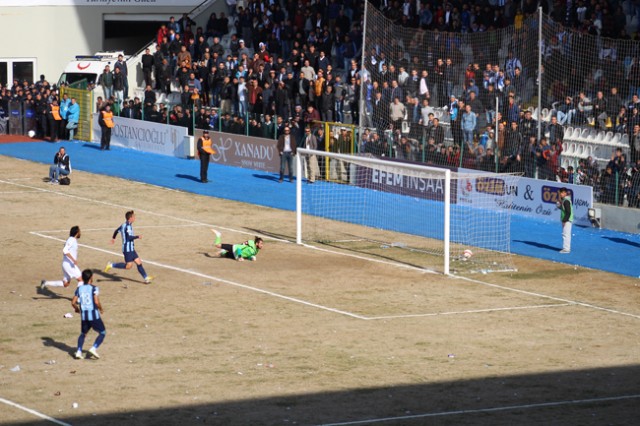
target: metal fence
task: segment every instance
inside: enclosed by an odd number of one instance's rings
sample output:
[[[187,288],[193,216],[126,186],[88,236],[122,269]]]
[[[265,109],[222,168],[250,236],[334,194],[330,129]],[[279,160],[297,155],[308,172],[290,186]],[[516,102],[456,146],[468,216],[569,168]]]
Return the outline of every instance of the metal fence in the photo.
[[[360,142],[369,152],[404,158],[411,161],[460,166],[500,172],[515,172],[531,177],[593,186],[597,198],[600,202],[637,206],[640,189],[640,115],[640,45],[637,41],[612,39],[565,28],[541,12],[516,20],[517,24],[498,30],[462,33],[431,31],[394,24],[379,10],[368,3],[364,21],[364,42],[360,59],[363,69],[356,75],[360,82],[360,127],[374,127],[376,136]],[[397,96],[402,106],[393,104]]]

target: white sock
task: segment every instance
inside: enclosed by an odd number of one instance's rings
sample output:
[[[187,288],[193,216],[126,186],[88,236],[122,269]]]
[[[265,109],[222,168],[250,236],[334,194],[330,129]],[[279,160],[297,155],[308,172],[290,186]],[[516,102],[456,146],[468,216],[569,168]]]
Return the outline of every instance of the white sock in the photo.
[[[45,286],[54,287],[62,287],[64,286],[63,281],[46,281],[45,284]]]

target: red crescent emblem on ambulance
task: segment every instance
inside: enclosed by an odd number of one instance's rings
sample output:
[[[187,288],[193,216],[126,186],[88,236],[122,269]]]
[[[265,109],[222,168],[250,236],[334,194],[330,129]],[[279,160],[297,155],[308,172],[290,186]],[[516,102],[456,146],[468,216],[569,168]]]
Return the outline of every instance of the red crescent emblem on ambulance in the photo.
[[[85,65],[84,65],[81,63],[80,62],[77,66],[78,69],[82,70],[87,69],[90,65],[90,63],[88,63]]]

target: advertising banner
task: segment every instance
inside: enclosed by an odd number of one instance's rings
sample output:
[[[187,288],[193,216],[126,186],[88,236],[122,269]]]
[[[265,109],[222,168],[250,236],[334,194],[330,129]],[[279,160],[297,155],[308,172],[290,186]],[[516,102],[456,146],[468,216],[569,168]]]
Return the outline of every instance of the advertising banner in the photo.
[[[358,175],[354,182],[360,187],[418,198],[440,201],[444,201],[445,179],[427,178],[403,175],[401,169],[397,167],[396,172],[386,169],[373,169],[356,165],[355,168]],[[457,199],[456,195],[457,187],[451,186],[451,203],[455,203]]]
[[[224,165],[259,170],[274,173],[279,173],[280,163],[280,156],[276,149],[277,141],[269,139],[252,137],[240,135],[210,131],[210,137],[216,153],[211,156],[211,162]],[[196,130],[194,137],[196,143],[202,134],[202,130]]]
[[[514,214],[520,214],[548,220],[559,220],[559,211],[555,205],[559,199],[558,190],[563,187],[567,188],[574,207],[574,224],[589,226],[588,209],[593,206],[593,189],[589,186],[568,184],[557,182],[521,177],[516,184],[509,184],[498,175],[491,177],[484,176],[477,178],[461,178],[458,183],[458,203],[462,205],[471,205],[482,196],[485,201],[488,193],[493,199],[493,209],[511,209]],[[478,173],[474,170],[460,169],[460,172]],[[487,207],[484,200],[483,207]]]
[[[119,117],[114,117],[114,121],[115,125],[112,129],[111,140],[111,145],[129,148],[141,151],[148,152],[177,157],[186,157],[185,136],[189,135],[185,127],[169,125]],[[98,122],[98,114],[94,114],[93,121],[93,142],[100,143],[102,132]]]

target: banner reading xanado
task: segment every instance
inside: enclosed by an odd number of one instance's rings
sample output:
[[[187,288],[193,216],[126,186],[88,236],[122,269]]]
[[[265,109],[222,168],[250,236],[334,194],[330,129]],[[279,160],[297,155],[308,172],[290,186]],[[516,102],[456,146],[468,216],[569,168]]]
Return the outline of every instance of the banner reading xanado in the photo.
[[[216,152],[211,158],[211,162],[224,165],[264,171],[272,173],[279,173],[280,165],[280,157],[276,147],[277,141],[275,140],[218,132],[210,130],[210,136],[212,141],[212,145]],[[195,131],[194,138],[196,142],[202,135],[202,130],[199,129]]]

